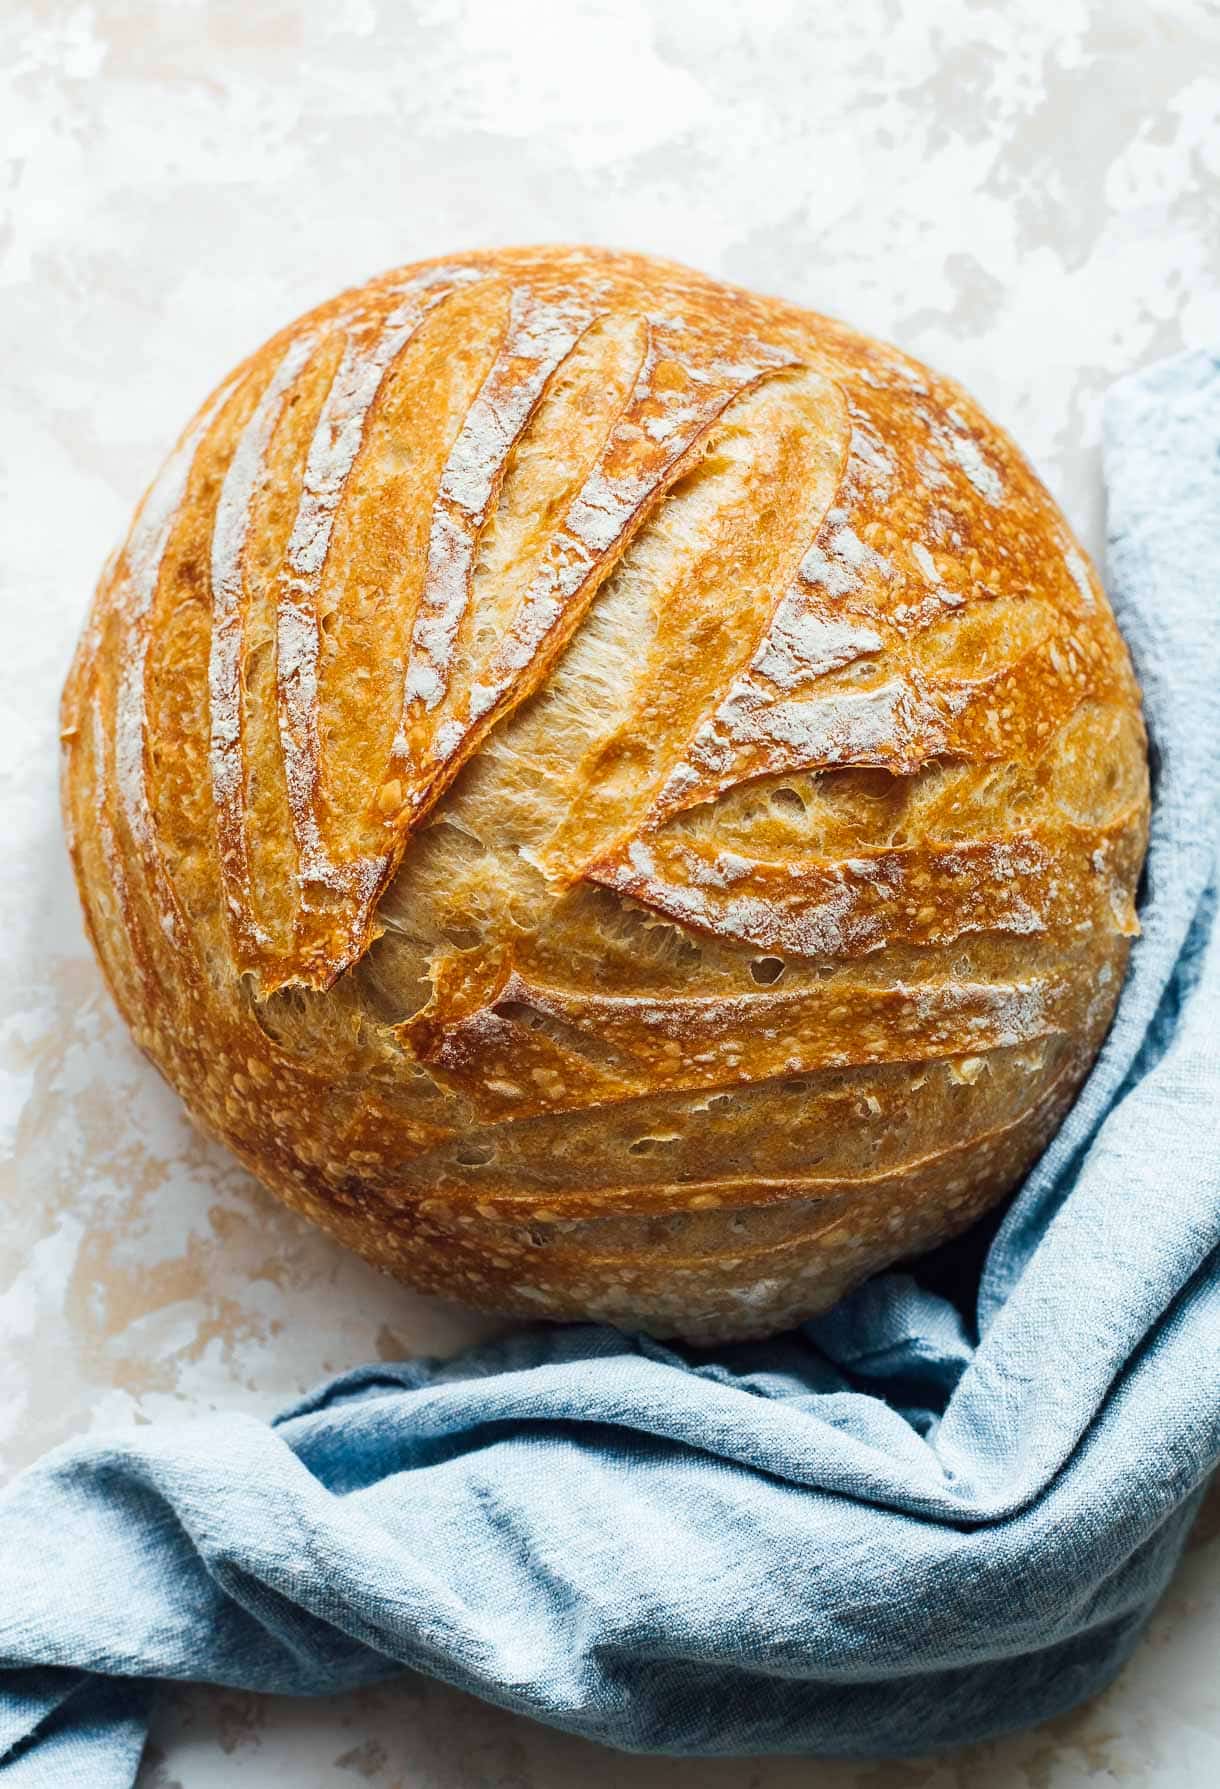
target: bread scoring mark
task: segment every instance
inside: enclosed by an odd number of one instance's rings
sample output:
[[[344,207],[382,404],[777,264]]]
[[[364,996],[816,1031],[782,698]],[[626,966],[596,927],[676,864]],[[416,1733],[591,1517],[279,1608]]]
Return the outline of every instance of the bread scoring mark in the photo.
[[[317,807],[320,755],[318,673],[320,642],[318,594],[339,506],[365,435],[367,419],[391,366],[433,309],[463,285],[485,276],[477,268],[437,267],[396,288],[401,301],[373,326],[351,323],[343,353],[309,446],[300,498],[280,576],[276,605],[277,706],[280,741],[303,900],[306,883],[317,882],[340,890],[363,883],[359,866],[344,868],[334,865],[321,835]]]
[[[119,653],[120,678],[115,717],[115,772],[121,810],[133,838],[144,851],[155,844],[146,790],[144,680],[148,646],[148,620],[166,548],[186,491],[195,454],[212,422],[235,387],[233,380],[220,391],[167,460],[142,505],[123,556],[123,573],[114,588],[113,604],[120,637]],[[172,936],[174,923],[172,911],[167,911],[165,921]]]
[[[282,357],[238,441],[223,482],[214,520],[211,553],[212,624],[209,657],[209,765],[216,822],[219,866],[227,919],[240,958],[269,941],[257,921],[250,895],[248,850],[246,846],[242,693],[244,646],[245,554],[253,501],[266,482],[268,449],[286,399],[317,344],[318,336],[310,331],[294,339]]]
[[[817,612],[789,593],[777,612],[766,637],[754,659],[752,669],[780,689],[790,690],[865,656],[881,651],[885,643],[877,629],[833,615]]]
[[[93,601],[88,614],[69,677],[65,685],[61,707],[61,739],[67,758],[71,757],[72,745],[81,724],[86,691],[90,687],[103,640],[106,623],[110,615],[114,584],[123,556],[125,543],[120,541],[108,554],[96,584]]]
[[[1126,930],[1135,922],[1125,906],[1116,912],[1113,892],[1131,879],[1130,847],[1135,811],[1128,809],[1102,829],[1052,824],[979,840],[939,842],[933,837],[911,846],[863,849],[851,857],[766,861],[716,849],[714,842],[687,840],[662,833],[634,841],[620,859],[594,867],[592,878],[682,923],[762,948],[811,959],[869,954],[894,944],[941,945],[978,931],[1028,935],[1056,928]],[[1105,852],[1114,847],[1119,860],[1110,866]]]
[[[427,573],[412,636],[404,684],[400,727],[394,743],[390,775],[413,772],[423,761],[449,756],[439,730],[426,728],[426,717],[450,691],[455,645],[469,606],[473,566],[479,538],[493,508],[511,455],[552,377],[596,319],[595,311],[577,301],[540,299],[526,286],[512,291],[506,336],[457,438],[442,477],[431,524]]]
[[[890,1221],[906,1204],[927,1206],[931,1190],[961,1176],[968,1163],[995,1154],[1056,1110],[1069,1094],[1074,1065],[1070,1056],[1056,1074],[1007,1121],[966,1135],[945,1149],[919,1155],[882,1170],[836,1176],[798,1174],[772,1179],[728,1176],[673,1183],[628,1183],[599,1189],[600,1203],[594,1211],[581,1210],[581,1201],[548,1188],[523,1199],[480,1184],[478,1212],[489,1226],[526,1222],[555,1227],[545,1255],[549,1267],[571,1263],[586,1271],[638,1262],[640,1256],[597,1246],[597,1231],[626,1215],[724,1210],[765,1213],[767,1208],[799,1201],[836,1212],[831,1223],[752,1246],[730,1228],[721,1233],[718,1248],[668,1258],[667,1265],[678,1272],[726,1260],[734,1265],[774,1258],[804,1248],[813,1234],[822,1236],[845,1221],[858,1223],[871,1211],[882,1210]],[[573,1232],[582,1240],[565,1247],[565,1236]],[[912,1182],[919,1185],[918,1195],[912,1196]],[[586,1236],[595,1246],[581,1245]]]
[[[598,461],[560,523],[540,571],[530,585],[501,642],[434,745],[433,762],[439,773],[461,751],[466,754],[508,704],[518,701],[536,684],[629,540],[631,531],[679,473],[684,457],[733,399],[774,372],[797,364],[793,356],[758,341],[745,344],[743,359],[711,352],[706,359],[692,350],[683,319],[654,314],[647,317],[647,346],[635,385]],[[419,808],[436,798],[440,788],[435,780],[419,789],[414,800]]]
[[[930,1059],[1009,1046],[1055,1033],[1079,992],[1069,977],[1053,982],[1035,976],[1024,982],[970,982],[951,979],[908,985],[836,984],[814,999],[807,989],[661,998],[579,992],[532,982],[502,957],[499,964],[444,958],[434,965],[434,1000],[395,1032],[410,1052],[440,1078],[451,1080],[484,1116],[518,1117],[636,1098],[645,1092],[730,1087],[773,1077],[833,1068]],[[592,1035],[634,1062],[629,1072],[567,1050],[546,1036],[504,1020],[504,1008],[527,1006]]]
[[[798,700],[764,685],[757,666],[737,682],[714,715],[700,726],[684,758],[667,779],[641,833],[651,831],[672,815],[759,775],[853,765],[881,767],[909,776],[939,755],[950,754],[976,763],[1010,757],[1029,762],[1040,755],[1057,729],[1086,698],[1112,695],[1117,673],[1104,650],[1100,630],[1081,622],[1075,633],[1049,637],[998,670],[976,679],[930,675],[914,668],[863,687],[839,687]]]
[[[116,914],[139,989],[124,988],[119,993],[119,979],[112,966],[108,977],[121,1009],[130,1017],[130,996],[138,991],[141,1006],[134,1021],[143,1030],[160,997],[157,983],[145,954],[139,947],[139,930],[124,861],[118,849],[111,813],[113,786],[109,764],[110,746],[102,710],[101,686],[95,686],[89,702],[89,716],[94,786],[94,813],[102,857],[115,905]],[[105,934],[92,920],[91,903],[86,910],[98,935]]]
[[[946,748],[944,718],[925,691],[912,681],[891,677],[864,689],[850,688],[804,698],[778,700],[754,669],[738,680],[712,717],[701,724],[682,761],[669,776],[645,825],[649,830],[682,809],[706,800],[750,776],[772,771],[868,764],[912,770],[923,760]],[[783,687],[789,690],[797,680],[795,674]],[[859,652],[877,650],[870,644]]]
[[[525,1221],[565,1223],[657,1213],[718,1205],[740,1211],[787,1203],[794,1196],[815,1202],[918,1190],[917,1197],[926,1198],[924,1176],[931,1170],[955,1175],[963,1162],[993,1149],[1022,1130],[1032,1117],[1063,1098],[1074,1083],[1075,1062],[1068,1051],[1048,1078],[1036,1083],[1031,1099],[1020,1104],[1011,1119],[956,1135],[947,1146],[906,1156],[865,1172],[724,1175],[686,1180],[624,1180],[592,1187],[579,1181],[572,1185],[523,1188],[511,1179],[480,1175],[478,1193],[481,1209],[506,1224]],[[508,1114],[481,1126],[477,1135],[494,1149],[515,1131],[517,1119]],[[689,1122],[689,1104],[676,1110],[672,1122],[678,1126]],[[726,1239],[726,1251],[737,1253],[743,1246],[739,1237],[732,1247]],[[947,1073],[952,1074],[954,1058],[940,1059]],[[628,1109],[637,1101],[623,1100],[617,1103]]]
[[[195,961],[180,916],[177,898],[162,861],[149,803],[147,781],[147,726],[145,678],[150,638],[150,616],[165,553],[182,505],[197,452],[217,416],[240,383],[240,374],[226,383],[210,401],[164,464],[141,506],[122,555],[121,571],[109,593],[115,630],[115,660],[119,671],[113,723],[113,774],[119,809],[141,866],[159,926],[187,964]],[[133,956],[139,959],[138,933],[134,930],[130,897],[119,901]],[[109,801],[108,775],[102,785],[103,800]]]
[[[545,298],[520,285],[511,291],[505,335],[452,446],[440,476],[432,517],[425,581],[407,655],[398,730],[389,765],[374,789],[374,839],[384,840],[385,848],[327,863],[327,882],[342,898],[327,904],[326,954],[321,973],[327,984],[368,946],[376,904],[400,855],[412,801],[430,762],[443,763],[451,722],[438,723],[434,714],[448,692],[454,656],[468,611],[474,562],[482,533],[493,511],[514,450],[557,373],[600,315],[595,305]],[[297,962],[280,966],[279,981],[312,975],[299,924]]]
[[[1066,662],[1077,652],[1081,596],[1088,592],[1088,571],[1067,543],[1057,565],[1043,538],[1030,542],[1029,474],[985,454],[965,403],[953,403],[893,354],[844,363],[839,375],[851,421],[850,448],[838,490],[758,653],[698,724],[641,830],[761,773],[855,763],[884,765],[910,774],[939,753],[960,751],[987,757],[1028,749],[1029,728],[1038,725],[1030,701],[1019,692],[1014,702],[999,672],[992,681],[927,677],[919,668],[918,637],[944,617],[1014,584],[1010,566],[1028,552],[1029,590],[1055,606],[1063,621],[1060,650]],[[882,652],[881,675],[868,685],[836,679],[822,692],[811,687],[858,658]],[[977,522],[979,496],[998,514],[983,532]],[[1028,656],[1015,661],[1026,679],[1042,671],[1044,663]],[[1055,718],[1062,718],[1065,690],[1058,687]],[[1051,664],[1050,682],[1062,685],[1062,672]]]
[[[751,663],[733,680],[718,706],[701,723],[688,747],[659,792],[648,826],[748,774],[739,750],[770,734],[773,743],[831,754],[826,761],[852,761],[852,752],[877,750],[897,716],[900,701],[909,706],[913,698],[894,684],[877,692],[850,692],[818,707],[784,701],[787,694],[886,646],[886,636],[879,630],[875,603],[861,603],[871,584],[897,582],[899,575],[891,561],[863,539],[851,522],[857,509],[866,513],[888,502],[899,472],[895,459],[857,398],[849,397],[847,406],[852,423],[847,456],[838,490]],[[945,594],[939,587],[933,613],[941,610]],[[717,769],[730,775],[718,785]]]
[[[606,660],[606,701],[589,694],[575,758],[563,760],[559,820],[529,857],[556,888],[569,885],[639,825],[707,702],[772,641],[767,670],[776,679],[791,675],[798,652],[817,653],[827,666],[881,639],[827,616],[798,616],[791,635],[774,621],[776,594],[787,586],[840,481],[849,435],[844,405],[833,383],[804,367],[751,389],[729,405],[708,434],[705,450],[684,479],[675,484],[636,534],[553,674],[547,697],[558,714],[594,668],[584,647],[599,643]],[[760,502],[773,519],[765,541],[757,537]]]
[[[446,717],[421,747],[410,737],[411,763],[395,760],[380,789],[399,789],[403,805],[379,815],[391,831],[386,850],[337,864],[324,851],[312,814],[318,771],[316,672],[317,600],[303,604],[286,594],[279,604],[281,653],[299,673],[286,738],[299,728],[303,744],[295,757],[285,748],[293,812],[303,814],[300,849],[303,880],[324,883],[339,899],[326,902],[329,928],[324,955],[304,948],[261,979],[264,992],[294,980],[325,988],[368,947],[377,902],[400,860],[409,828],[418,825],[486,732],[539,683],[644,517],[679,475],[687,456],[730,402],[774,373],[799,363],[779,349],[752,340],[727,355],[718,339],[692,349],[680,319],[652,314],[640,370],[592,471],[570,504],[485,674],[443,708]],[[512,445],[492,421],[489,406],[462,443],[453,479],[443,474],[438,506],[447,540],[461,493],[478,501],[465,579]],[[521,344],[549,344],[555,359],[537,383],[532,405],[513,416],[522,430],[547,383],[598,313],[593,305],[559,319],[545,311],[531,319],[520,305]],[[437,668],[415,638],[408,724],[429,713],[424,695]],[[506,353],[496,382],[507,381],[509,363],[524,357]],[[297,641],[301,626],[310,645],[303,654]],[[559,353],[558,336],[571,339]]]
[[[873,568],[887,578],[896,576],[893,565],[883,556],[865,544],[851,527],[840,521],[835,524],[825,542],[815,541],[810,547],[800,568],[803,581],[810,586],[823,589],[829,597],[840,597],[859,588],[861,572],[866,568]]]

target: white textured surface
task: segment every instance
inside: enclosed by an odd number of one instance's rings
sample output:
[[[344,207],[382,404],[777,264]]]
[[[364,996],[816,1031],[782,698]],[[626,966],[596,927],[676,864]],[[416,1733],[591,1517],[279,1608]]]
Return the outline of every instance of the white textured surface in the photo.
[[[1212,0],[950,0],[810,6],[803,0],[499,3],[494,0],[237,0],[27,4],[0,8],[0,558],[6,657],[2,715],[5,1185],[0,1232],[0,1461],[10,1470],[69,1432],[231,1404],[268,1412],[321,1375],[369,1355],[448,1349],[474,1325],[390,1286],[271,1204],[233,1164],[193,1134],[119,1028],[85,949],[57,830],[54,699],[94,576],[166,446],[210,384],[284,320],[365,274],[414,257],[513,240],[582,239],[654,250],[842,315],[958,375],[1026,446],[1092,547],[1101,523],[1096,448],[1099,396],[1114,373],[1180,346],[1220,339],[1220,12]],[[315,1707],[193,1692],[162,1711],[144,1789],[238,1789],[247,1784],[496,1789],[796,1789],[1075,1789],[1102,1784],[1200,1789],[1220,1781],[1220,1540],[1206,1522],[1138,1658],[1111,1693],[1048,1729],[931,1765],[628,1762],[418,1683]]]

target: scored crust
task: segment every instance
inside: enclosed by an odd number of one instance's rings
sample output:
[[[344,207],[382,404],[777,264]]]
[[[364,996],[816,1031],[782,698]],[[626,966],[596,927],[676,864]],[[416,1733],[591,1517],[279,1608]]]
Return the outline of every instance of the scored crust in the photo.
[[[610,1319],[697,1338],[758,1333],[822,1308],[867,1272],[953,1234],[1017,1183],[1059,1122],[1110,1021],[1130,940],[1149,809],[1144,736],[1131,664],[1096,576],[1055,505],[1011,443],[953,383],[833,321],[636,255],[570,248],[482,252],[389,273],[305,316],[239,367],[189,425],[106,569],[63,696],[64,809],[89,934],[132,1033],[197,1116],[285,1200],[411,1283],[501,1309]]]

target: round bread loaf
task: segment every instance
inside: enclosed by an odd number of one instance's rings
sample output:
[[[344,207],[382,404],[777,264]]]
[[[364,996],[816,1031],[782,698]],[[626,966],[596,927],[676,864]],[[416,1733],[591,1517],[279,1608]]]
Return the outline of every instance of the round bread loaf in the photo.
[[[289,1204],[412,1285],[504,1311],[603,1319],[697,1339],[760,1334],[822,1309],[870,1271],[956,1234],[1021,1179],[1061,1119],[1107,1028],[1123,974],[1148,818],[1145,741],[1133,671],[1097,578],[1058,510],[1017,450],[956,385],[841,324],[653,260],[595,249],[484,252],[398,270],[313,311],[243,363],[191,422],[106,570],[63,697],[67,830],[91,939],[133,1034],[201,1122]]]

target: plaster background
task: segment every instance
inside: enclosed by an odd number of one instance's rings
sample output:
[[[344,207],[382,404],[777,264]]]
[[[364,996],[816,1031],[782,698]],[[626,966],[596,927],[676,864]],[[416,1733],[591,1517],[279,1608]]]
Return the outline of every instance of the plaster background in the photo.
[[[6,658],[0,730],[2,1010],[0,1105],[7,1153],[0,1202],[0,1467],[6,1474],[69,1433],[228,1406],[270,1413],[320,1377],[365,1357],[448,1350],[480,1328],[473,1319],[395,1288],[278,1208],[219,1150],[197,1137],[119,1027],[86,950],[58,832],[54,701],[94,576],[165,449],[194,405],[231,364],[289,317],[383,266],[468,245],[570,238],[653,250],[847,317],[961,378],[1025,446],[1091,548],[1099,548],[1098,402],[1113,375],[1181,346],[1220,341],[1220,8],[1210,0],[852,0],[850,6],[789,0],[534,0],[157,0],[0,0],[0,595]],[[610,1789],[1071,1789],[1120,1782],[1134,1789],[1199,1789],[1220,1780],[1220,1513],[1214,1500],[1178,1579],[1125,1677],[1092,1706],[1032,1734],[930,1764],[626,1761],[420,1682],[312,1706],[199,1691],[175,1695],[158,1716],[142,1789],[227,1789],[278,1781],[315,1789]]]

